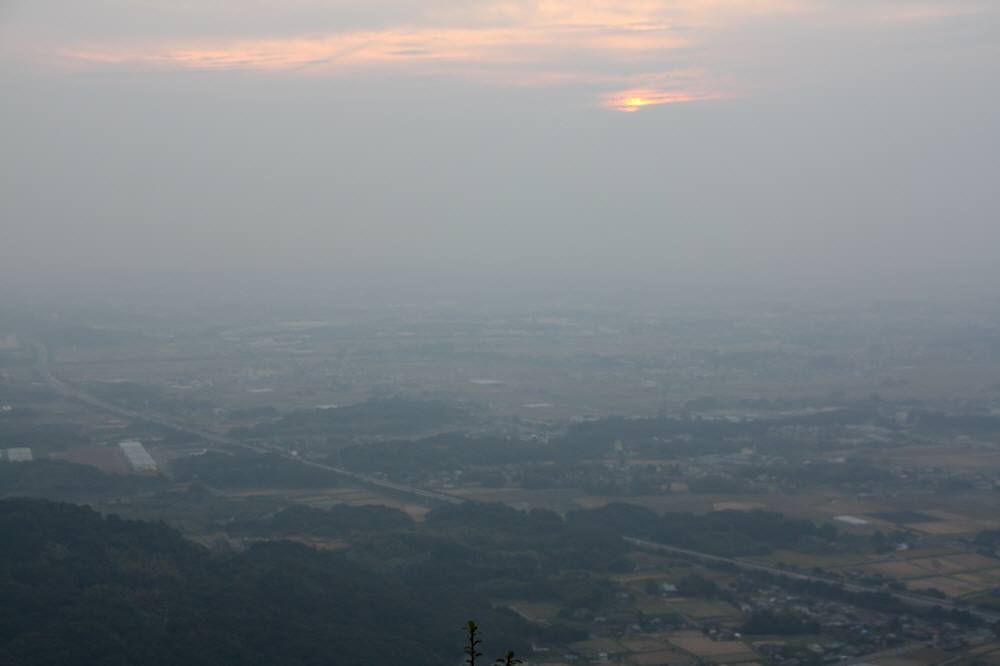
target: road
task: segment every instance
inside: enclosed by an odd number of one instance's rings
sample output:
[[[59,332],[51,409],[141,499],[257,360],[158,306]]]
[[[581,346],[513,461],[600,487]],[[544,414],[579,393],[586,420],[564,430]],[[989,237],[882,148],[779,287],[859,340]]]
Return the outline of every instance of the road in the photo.
[[[108,402],[71,385],[53,375],[49,367],[49,352],[43,343],[32,342],[35,348],[36,370],[45,383],[60,395],[128,419],[149,422],[226,447],[243,449],[263,454],[274,454],[301,464],[328,471],[361,484],[427,501],[460,504],[467,500],[457,496],[382,479],[343,468],[303,459],[277,447],[260,444],[252,444],[206,430],[199,429],[157,414],[132,410]],[[747,570],[763,572],[798,580],[813,581],[836,585],[850,592],[878,592],[887,591],[878,588],[732,558],[723,557],[624,536],[627,542],[637,546],[680,555],[709,562],[723,563]],[[962,610],[990,623],[1000,622],[1000,613],[959,606],[946,600],[903,592],[887,590],[893,597],[913,606],[927,608],[937,606],[945,609]]]
[[[719,556],[630,537],[623,537],[628,543],[648,549],[671,553],[708,562],[723,563],[745,570],[763,572],[796,580],[819,582],[838,586],[850,592],[887,592],[898,600],[916,607],[930,608],[936,606],[944,609],[965,611],[987,622],[994,623],[1000,621],[1000,614],[971,607],[962,607],[946,600],[903,592],[892,591],[851,582],[845,582],[832,578],[774,567],[754,562]]]
[[[358,483],[427,501],[460,504],[466,500],[459,497],[440,492],[394,482],[339,467],[303,459],[278,447],[261,444],[252,444],[217,433],[189,426],[179,421],[155,413],[135,411],[106,401],[60,379],[53,374],[49,366],[50,355],[46,345],[34,340],[35,360],[35,370],[46,384],[54,391],[65,398],[77,401],[126,419],[148,422],[205,440],[224,447],[237,448],[263,454],[277,455],[300,464],[332,472]]]

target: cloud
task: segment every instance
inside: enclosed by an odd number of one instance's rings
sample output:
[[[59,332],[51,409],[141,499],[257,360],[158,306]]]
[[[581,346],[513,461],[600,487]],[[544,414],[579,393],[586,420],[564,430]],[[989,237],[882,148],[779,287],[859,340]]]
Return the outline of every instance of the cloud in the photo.
[[[334,76],[358,71],[467,77],[508,85],[590,84],[604,107],[630,112],[643,107],[730,97],[746,85],[726,81],[718,63],[736,70],[746,54],[726,42],[743,31],[759,29],[759,20],[792,16],[821,21],[861,22],[931,20],[967,10],[977,0],[957,0],[947,6],[925,0],[900,0],[845,4],[823,0],[490,0],[480,3],[388,1],[383,3],[323,2],[316,0],[262,1],[250,9],[227,0],[215,3],[167,3],[145,2],[146,13],[175,19],[163,35],[138,41],[123,28],[122,36],[85,39],[65,37],[50,52],[61,65],[124,69],[289,72]],[[259,35],[264,28],[247,18],[256,14],[261,22],[282,15],[284,27],[309,18],[313,27],[308,33]],[[239,22],[214,36],[184,26],[184,21],[229,25],[221,17],[243,11]],[[665,84],[643,80],[682,68],[698,69],[697,80]]]
[[[53,51],[59,63],[85,67],[161,70],[245,70],[267,72],[296,71],[324,76],[372,70],[480,78],[507,85],[553,85],[569,83],[622,88],[639,73],[659,72],[686,59],[685,52],[698,46],[702,38],[689,24],[703,20],[694,2],[673,3],[656,1],[623,2],[538,0],[531,2],[492,2],[469,9],[445,11],[439,5],[415,23],[372,30],[332,31],[317,35],[267,38],[163,39],[131,43],[127,40],[103,40],[61,47]]]

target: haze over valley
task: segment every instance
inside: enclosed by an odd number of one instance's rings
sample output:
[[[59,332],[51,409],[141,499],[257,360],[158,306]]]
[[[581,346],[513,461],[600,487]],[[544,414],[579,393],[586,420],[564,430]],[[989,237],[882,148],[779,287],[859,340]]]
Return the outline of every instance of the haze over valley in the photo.
[[[475,664],[697,666],[1000,666],[1000,211],[996,196],[1000,175],[1000,8],[985,0],[728,0],[441,2],[294,0],[280,2],[0,2],[0,634],[0,663],[21,666]]]

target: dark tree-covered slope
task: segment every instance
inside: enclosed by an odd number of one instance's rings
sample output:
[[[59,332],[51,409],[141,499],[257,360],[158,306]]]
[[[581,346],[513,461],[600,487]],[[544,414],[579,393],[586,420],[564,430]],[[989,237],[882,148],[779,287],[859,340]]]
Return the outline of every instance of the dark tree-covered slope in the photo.
[[[337,554],[316,551],[292,542],[264,542],[239,555],[222,556],[210,553],[164,525],[104,517],[86,507],[35,500],[0,500],[0,663],[6,666],[75,665],[270,665],[440,664],[455,661],[462,622],[476,612],[494,627],[495,649],[521,630],[516,617],[479,607],[459,593],[434,597],[414,583],[376,573]]]

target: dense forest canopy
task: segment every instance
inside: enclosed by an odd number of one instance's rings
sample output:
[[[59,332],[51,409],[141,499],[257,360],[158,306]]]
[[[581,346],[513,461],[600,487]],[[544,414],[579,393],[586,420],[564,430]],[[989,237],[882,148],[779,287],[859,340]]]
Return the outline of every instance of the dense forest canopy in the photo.
[[[337,664],[346,666],[377,663],[448,664],[460,653],[461,628],[468,617],[477,616],[490,626],[489,645],[496,650],[508,646],[524,648],[523,638],[538,633],[512,614],[485,608],[459,586],[427,586],[418,578],[404,580],[388,571],[375,571],[347,557],[283,541],[260,543],[237,555],[218,555],[190,542],[166,525],[105,517],[86,507],[36,500],[14,499],[0,501],[0,663],[11,666],[148,664],[184,666],[230,664]]]

